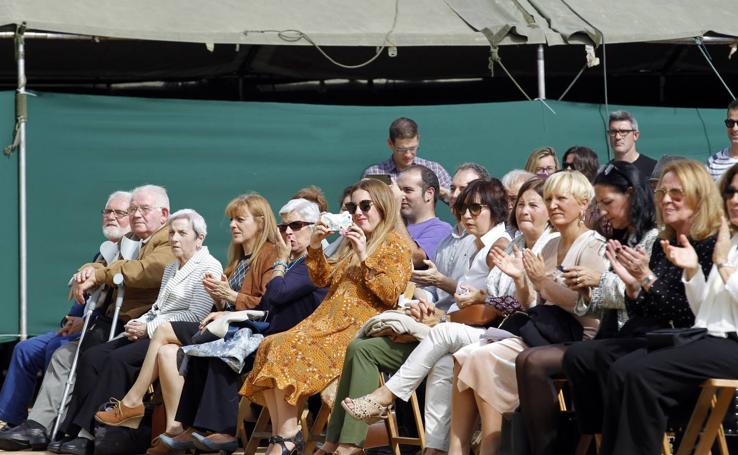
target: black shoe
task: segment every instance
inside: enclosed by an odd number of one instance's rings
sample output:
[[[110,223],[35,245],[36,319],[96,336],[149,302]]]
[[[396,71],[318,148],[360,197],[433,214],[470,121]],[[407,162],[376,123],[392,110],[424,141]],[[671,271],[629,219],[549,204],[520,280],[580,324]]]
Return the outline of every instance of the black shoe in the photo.
[[[196,432],[193,432],[192,436],[195,447],[202,452],[219,452],[227,454],[231,454],[238,449],[238,439],[235,438],[229,441],[218,443],[213,441],[206,436]]]
[[[74,439],[74,437],[66,436],[63,437],[63,438],[53,441],[49,443],[46,450],[49,452],[60,454],[61,453],[61,446],[65,443],[70,441]]]
[[[94,441],[92,440],[80,437],[76,437],[66,442],[61,445],[59,453],[63,454],[78,455],[92,455],[94,451]]]
[[[281,455],[302,455],[304,450],[304,438],[300,429],[294,436],[290,438],[286,438],[279,436],[272,436],[269,440],[269,444],[278,444],[282,447]],[[286,442],[290,442],[294,443],[294,447],[291,450],[287,449]]]
[[[45,427],[35,421],[27,420],[16,427],[0,432],[0,450],[9,451],[17,451],[31,449],[36,451],[45,450],[49,442]]]

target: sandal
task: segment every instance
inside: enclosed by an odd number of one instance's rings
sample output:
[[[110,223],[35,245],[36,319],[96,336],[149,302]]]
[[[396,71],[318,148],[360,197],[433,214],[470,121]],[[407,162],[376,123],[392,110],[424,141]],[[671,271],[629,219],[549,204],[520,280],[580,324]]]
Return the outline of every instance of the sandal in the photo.
[[[341,404],[345,411],[352,417],[365,423],[370,425],[377,422],[388,418],[391,405],[387,406],[382,405],[368,395],[365,396],[351,399],[351,405],[348,405],[344,399]]]
[[[304,450],[304,439],[301,431],[298,431],[294,436],[289,438],[280,436],[273,436],[269,438],[269,444],[278,444],[282,447],[281,455],[302,455]],[[290,442],[294,444],[294,446],[291,450],[287,448],[286,443]]]

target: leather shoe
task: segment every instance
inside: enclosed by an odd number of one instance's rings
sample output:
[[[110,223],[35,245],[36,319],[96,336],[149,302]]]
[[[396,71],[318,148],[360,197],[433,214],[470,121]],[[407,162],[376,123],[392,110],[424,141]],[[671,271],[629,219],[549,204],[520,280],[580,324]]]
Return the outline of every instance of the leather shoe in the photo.
[[[71,441],[75,437],[65,436],[63,438],[50,442],[47,447],[46,451],[59,454],[61,451],[61,446],[65,443]]]
[[[100,411],[95,414],[95,420],[100,423],[110,426],[119,426],[137,429],[145,413],[145,409],[143,404],[130,408],[123,404],[122,400],[118,400],[111,397],[104,411]]]
[[[195,428],[192,427],[175,436],[171,436],[166,433],[159,435],[159,441],[170,448],[176,450],[192,450],[196,449],[192,436]]]
[[[92,455],[94,451],[94,441],[92,440],[80,437],[77,437],[66,442],[61,445],[59,453],[63,454],[78,455]]]
[[[238,449],[238,439],[231,435],[219,433],[214,433],[208,436],[205,436],[196,432],[193,432],[192,436],[194,440],[194,444],[196,448],[203,452],[224,452],[228,454],[232,453]]]
[[[0,432],[0,450],[9,451],[18,451],[30,449],[35,450],[44,450],[49,442],[45,427],[34,421],[28,420],[13,428]]]

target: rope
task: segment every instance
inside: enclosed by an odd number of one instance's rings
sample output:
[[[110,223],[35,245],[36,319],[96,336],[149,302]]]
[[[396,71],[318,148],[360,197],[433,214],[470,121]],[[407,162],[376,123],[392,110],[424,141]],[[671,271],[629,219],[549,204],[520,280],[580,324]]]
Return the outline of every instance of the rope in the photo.
[[[279,38],[287,42],[296,42],[303,39],[316,48],[317,51],[331,63],[343,69],[356,69],[364,67],[370,64],[380,57],[382,53],[387,46],[394,47],[394,43],[390,40],[390,36],[395,30],[399,15],[399,0],[395,0],[394,15],[391,27],[384,36],[382,45],[378,47],[375,54],[363,63],[352,65],[342,63],[333,58],[324,51],[321,46],[316,43],[308,34],[296,29],[276,30],[247,30],[243,31],[244,36],[250,33],[276,33]]]
[[[558,99],[558,101],[561,101],[568,93],[573,86],[578,80],[588,65],[589,64],[585,63],[578,73]]]
[[[695,37],[695,41],[699,50],[705,58],[707,62],[727,91],[731,97],[731,99],[736,99],[735,95],[734,95],[729,87],[712,62],[712,59],[706,51],[702,37]]]
[[[512,27],[510,25],[506,25],[494,35],[489,28],[486,27],[481,30],[490,43],[490,49],[489,66],[491,77],[494,77],[494,64],[497,63],[527,100],[532,101],[533,99],[529,96],[503,64],[499,52],[499,44]]]

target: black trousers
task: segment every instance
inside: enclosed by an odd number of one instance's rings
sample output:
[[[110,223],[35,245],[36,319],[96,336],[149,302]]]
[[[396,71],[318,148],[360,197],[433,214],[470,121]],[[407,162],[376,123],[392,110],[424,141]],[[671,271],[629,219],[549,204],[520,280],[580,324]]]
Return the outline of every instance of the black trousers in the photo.
[[[645,353],[646,341],[642,336],[637,338],[617,338],[579,342],[571,344],[563,356],[563,369],[571,385],[572,397],[578,425],[582,434],[593,434],[602,432],[604,406],[605,396],[608,391],[608,381],[612,364],[624,356],[636,351]]]
[[[239,389],[242,383],[241,374],[235,372],[224,362],[218,358],[211,358],[191,357],[188,364],[188,368],[182,393],[175,418],[186,427],[192,426],[198,429],[228,434],[235,436],[238,410],[240,400]],[[246,358],[245,371],[249,371],[253,364],[254,354]]]
[[[695,403],[700,391],[699,386],[705,379],[713,377],[726,378],[738,378],[738,341],[708,336],[703,339],[679,347],[667,348],[651,352],[639,350],[624,356],[611,366],[605,403],[601,455],[622,454],[659,454],[668,417],[673,414],[688,415]]]
[[[92,432],[94,427],[94,416],[100,406],[108,401],[110,397],[122,398],[135,381],[146,354],[150,341],[147,337],[131,343],[125,337],[88,348],[79,358],[77,373],[77,378],[65,421],[61,427],[67,434],[73,435],[78,433],[81,428]]]
[[[553,455],[557,453],[557,444],[559,408],[558,395],[553,379],[562,373],[562,359],[569,345],[557,344],[553,345],[536,347],[524,350],[516,359],[516,372],[521,411],[526,428],[531,450],[534,455]]]

